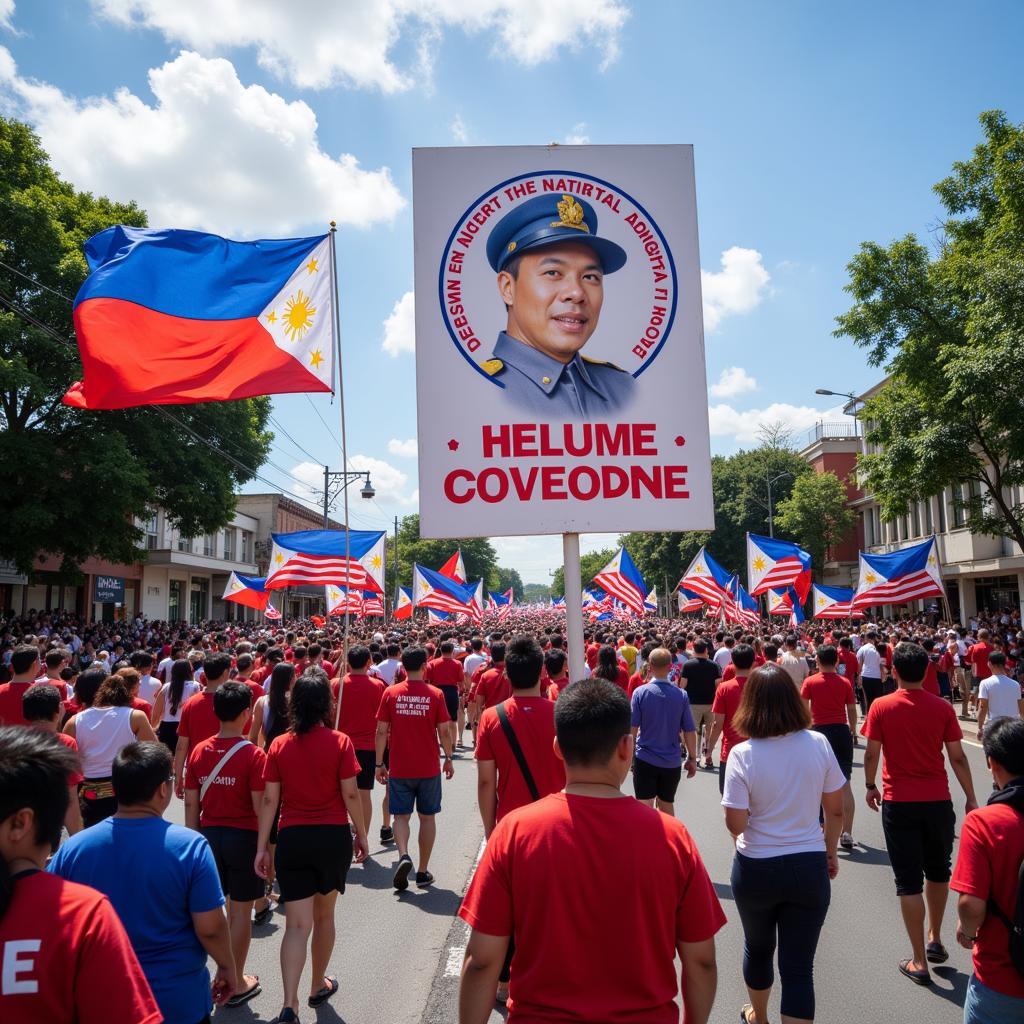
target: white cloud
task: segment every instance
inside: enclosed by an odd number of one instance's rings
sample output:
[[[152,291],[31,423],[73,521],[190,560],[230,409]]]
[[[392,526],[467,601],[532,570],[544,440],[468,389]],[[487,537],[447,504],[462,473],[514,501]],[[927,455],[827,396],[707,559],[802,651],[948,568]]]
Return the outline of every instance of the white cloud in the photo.
[[[524,583],[538,583],[546,585],[551,584],[551,573],[564,562],[561,538],[557,536],[512,536],[491,538],[500,565],[518,569]],[[601,549],[617,547],[617,534],[583,534],[580,538],[581,555]],[[587,585],[591,581],[583,580],[583,586]]]
[[[729,398],[745,393],[757,390],[758,386],[756,380],[752,377],[741,367],[729,367],[722,370],[718,382],[709,387],[709,395],[718,398]]]
[[[794,439],[799,445],[801,432],[808,430],[819,421],[839,422],[845,420],[841,406],[823,410],[807,406],[797,406],[786,403],[774,403],[761,409],[739,410],[728,404],[721,403],[709,406],[709,424],[712,437],[730,437],[740,444],[752,444],[759,440],[759,433],[764,426],[781,423],[794,432]]]
[[[537,0],[366,0],[326,3],[321,0],[166,0],[92,0],[99,13],[120,24],[143,26],[160,31],[166,39],[211,54],[235,47],[255,48],[260,65],[304,88],[321,88],[341,84],[392,92],[410,88],[419,79],[429,79],[440,33],[449,28],[489,38],[491,52],[531,66],[563,55],[566,51],[600,53],[602,70],[618,56],[618,38],[629,12],[624,0],[563,0],[556,5]],[[417,55],[414,69],[401,69],[392,58],[393,51],[404,41]]]
[[[14,31],[13,26],[13,18],[15,7],[14,0],[0,0],[0,28],[10,31]]]
[[[418,444],[416,438],[401,440],[393,438],[388,441],[387,446],[389,453],[403,457],[413,458],[417,456],[418,450]]]
[[[565,137],[565,143],[571,145],[585,145],[590,143],[590,139],[589,135],[585,133],[587,126],[585,122],[579,122],[573,126],[572,131]]]
[[[466,144],[468,141],[468,132],[465,123],[462,118],[461,114],[457,112],[450,125],[450,130],[453,137],[459,144]]]
[[[409,479],[408,475],[385,461],[369,456],[357,454],[349,458],[349,465],[355,470],[369,471],[372,485],[376,491],[377,498],[387,502],[394,502],[404,505],[411,505],[414,499],[405,492]]]
[[[334,219],[341,224],[363,226],[392,219],[405,204],[387,169],[364,171],[355,156],[343,153],[336,160],[320,148],[316,115],[304,101],[290,102],[258,85],[244,86],[230,61],[184,52],[147,76],[155,102],[151,105],[125,88],[111,96],[77,99],[48,84],[20,77],[8,52],[0,46],[0,101],[34,124],[57,170],[76,186],[121,200],[134,199],[148,212],[151,225],[194,228],[249,237],[290,232]]]
[[[415,352],[414,292],[408,291],[396,302],[391,313],[383,323],[384,337],[382,343],[382,349],[394,358],[401,354]]]
[[[756,250],[734,246],[721,253],[721,271],[701,271],[704,321],[706,331],[713,331],[726,316],[750,312],[759,304],[771,276],[763,266],[761,254]]]
[[[322,503],[323,479],[323,466],[311,462],[305,461],[294,466],[290,474],[294,479],[289,489],[293,494],[313,504],[318,504]]]

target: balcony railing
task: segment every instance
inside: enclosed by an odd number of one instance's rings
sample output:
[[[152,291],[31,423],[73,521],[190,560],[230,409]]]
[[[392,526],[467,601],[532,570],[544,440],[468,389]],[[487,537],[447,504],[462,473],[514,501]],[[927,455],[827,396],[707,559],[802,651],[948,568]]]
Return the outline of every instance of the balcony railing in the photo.
[[[807,432],[804,443],[805,447],[818,441],[829,439],[846,439],[859,437],[857,422],[828,422],[820,421]]]

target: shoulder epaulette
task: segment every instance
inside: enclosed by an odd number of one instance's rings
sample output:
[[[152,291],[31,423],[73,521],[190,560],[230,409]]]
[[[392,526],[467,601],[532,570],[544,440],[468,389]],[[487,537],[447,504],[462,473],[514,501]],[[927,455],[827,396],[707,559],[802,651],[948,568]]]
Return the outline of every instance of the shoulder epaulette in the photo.
[[[581,359],[588,364],[604,366],[608,367],[618,372],[626,373],[626,371],[609,361],[598,360],[581,355]]]
[[[485,361],[480,366],[488,376],[493,376],[499,373],[506,367],[501,359],[492,358]]]

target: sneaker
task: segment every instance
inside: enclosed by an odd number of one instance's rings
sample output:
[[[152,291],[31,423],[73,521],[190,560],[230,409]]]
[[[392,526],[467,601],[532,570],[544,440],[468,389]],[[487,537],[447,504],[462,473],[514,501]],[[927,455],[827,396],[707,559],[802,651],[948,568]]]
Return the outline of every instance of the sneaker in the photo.
[[[408,879],[413,867],[413,863],[410,855],[405,855],[400,858],[393,877],[393,888],[398,891],[405,891],[408,887]]]
[[[299,1018],[296,1012],[289,1007],[284,1007],[275,1020],[278,1024],[299,1024]]]
[[[854,841],[852,835],[848,832],[842,832],[839,841],[839,846],[845,850],[852,850],[854,847]]]
[[[381,827],[380,832],[380,841],[384,844],[389,844],[394,842],[394,835],[392,827]]]

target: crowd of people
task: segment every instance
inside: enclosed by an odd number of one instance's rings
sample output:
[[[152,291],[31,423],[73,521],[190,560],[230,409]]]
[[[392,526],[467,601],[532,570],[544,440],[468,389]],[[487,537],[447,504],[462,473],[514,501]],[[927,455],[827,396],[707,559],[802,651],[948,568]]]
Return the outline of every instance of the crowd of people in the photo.
[[[864,805],[880,817],[910,952],[897,968],[912,984],[931,985],[931,968],[949,959],[942,926],[951,886],[957,894],[957,941],[974,952],[965,1024],[1024,1020],[1018,873],[1024,857],[1024,643],[1018,613],[1008,610],[962,626],[923,616],[861,623],[807,623],[800,630],[734,627],[694,617],[597,622],[587,626],[583,678],[570,679],[563,612],[517,607],[479,623],[352,622],[346,649],[340,622],[242,623],[84,622],[64,613],[0,620],[0,1018],[13,1024],[77,1019],[200,1024],[216,1006],[241,1006],[262,994],[259,976],[245,972],[255,925],[284,914],[280,958],[285,1024],[336,996],[335,911],[351,866],[370,856],[371,822],[383,847],[394,847],[393,889],[429,888],[443,777],[453,777],[456,756],[473,756],[485,850],[459,912],[471,929],[459,993],[459,1021],[482,1024],[498,1002],[508,1002],[510,1020],[679,1020],[678,998],[687,1024],[707,1022],[716,991],[715,936],[726,920],[693,838],[674,813],[682,777],[717,771],[726,828],[736,842],[731,888],[744,938],[745,1024],[765,1024],[777,957],[784,1022],[814,1020],[814,959],[843,850],[855,849],[854,748],[863,742]],[[983,744],[992,777],[992,794],[981,808],[963,747],[964,729]],[[564,956],[578,930],[629,936],[584,958]],[[954,813],[946,762],[962,791],[967,814],[954,869]],[[184,801],[184,827],[164,817],[174,799]],[[312,966],[309,993],[298,992],[307,958]]]

